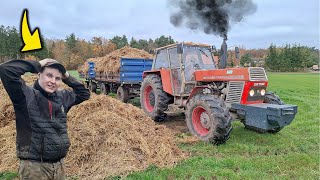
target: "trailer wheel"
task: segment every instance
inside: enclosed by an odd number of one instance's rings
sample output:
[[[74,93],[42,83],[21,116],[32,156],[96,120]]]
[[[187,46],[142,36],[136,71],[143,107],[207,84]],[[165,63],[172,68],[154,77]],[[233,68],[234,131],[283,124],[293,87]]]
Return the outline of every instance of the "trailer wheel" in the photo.
[[[118,99],[123,102],[126,103],[128,102],[129,98],[129,89],[124,86],[119,86],[117,90],[117,99]]]
[[[285,104],[280,98],[279,96],[272,92],[267,92],[264,99],[264,103],[274,104],[283,105]],[[279,127],[272,129],[268,130],[269,133],[278,133],[282,128],[280,127]]]
[[[83,85],[84,83],[85,88],[89,88],[89,82],[87,81],[82,81]]]
[[[151,74],[144,78],[142,85],[140,89],[140,101],[141,107],[147,115],[153,119],[154,121],[159,122],[165,120],[167,114],[163,112],[168,109],[168,104],[171,99],[167,93],[163,91],[163,87],[162,84],[161,79],[158,75],[154,74]]]
[[[97,85],[95,82],[91,81],[89,81],[89,85],[87,86],[89,86],[89,90],[92,92],[96,93]]]
[[[189,131],[201,140],[207,142],[217,145],[225,143],[229,139],[232,128],[231,124],[232,118],[229,112],[229,110],[225,105],[224,101],[220,98],[216,96],[210,95],[198,94],[190,99],[187,105],[186,110],[186,121]]]
[[[108,95],[110,92],[110,87],[104,83],[101,82],[99,85],[101,94],[103,94]]]

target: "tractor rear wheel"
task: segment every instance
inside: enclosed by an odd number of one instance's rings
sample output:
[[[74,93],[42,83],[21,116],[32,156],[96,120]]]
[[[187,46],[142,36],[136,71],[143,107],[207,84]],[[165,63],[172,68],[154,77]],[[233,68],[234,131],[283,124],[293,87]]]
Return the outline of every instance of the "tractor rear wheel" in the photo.
[[[165,120],[166,115],[167,114],[163,112],[168,109],[168,104],[171,99],[167,93],[163,91],[163,88],[160,76],[159,76],[155,74],[151,74],[144,78],[140,90],[140,101],[141,107],[147,115],[157,122],[161,122],[161,121]]]
[[[280,98],[279,96],[272,92],[267,92],[264,99],[264,103],[274,104],[283,105],[285,104]],[[279,128],[276,128],[268,130],[269,133],[277,133],[283,128],[277,127]]]
[[[187,105],[186,110],[186,122],[190,132],[196,136],[203,141],[209,142],[217,145],[225,143],[229,139],[232,128],[231,124],[232,118],[229,112],[229,110],[225,105],[224,100],[216,96],[210,95],[198,94],[190,99]]]
[[[126,103],[128,102],[129,98],[129,89],[124,86],[119,86],[117,90],[117,99],[118,99],[123,102]]]

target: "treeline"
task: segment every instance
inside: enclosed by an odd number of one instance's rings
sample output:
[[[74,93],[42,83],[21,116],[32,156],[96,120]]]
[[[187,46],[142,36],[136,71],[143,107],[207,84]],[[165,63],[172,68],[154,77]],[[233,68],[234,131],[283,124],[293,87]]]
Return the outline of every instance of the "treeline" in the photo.
[[[309,69],[313,65],[319,64],[319,50],[313,47],[312,48],[295,44],[293,45],[288,44],[283,47],[275,47],[277,46],[272,44],[268,49],[268,53],[266,58],[265,61],[265,66],[266,66],[268,70],[272,71],[281,72],[292,72],[303,71]]]
[[[230,50],[228,50],[228,67],[236,67],[243,66],[241,67],[252,66],[263,66],[264,62],[264,60],[268,52],[268,50],[266,49],[247,49],[244,47],[239,47],[239,51],[240,59],[236,59],[235,51],[234,49]]]
[[[3,24],[0,28],[0,63],[12,59],[31,59],[38,60],[46,58],[51,58],[59,60],[63,64],[65,65],[67,69],[76,69],[86,61],[87,59],[95,57],[101,57],[117,49],[121,48],[125,46],[130,46],[135,48],[142,49],[146,51],[151,53],[156,48],[171,44],[175,42],[171,36],[165,36],[163,35],[155,39],[148,38],[148,40],[142,39],[136,39],[133,36],[129,42],[125,35],[119,36],[115,36],[111,39],[107,39],[102,37],[92,37],[89,41],[79,38],[73,33],[69,35],[64,39],[46,39],[41,36],[42,44],[42,49],[34,51],[21,53],[22,44],[23,46],[22,40],[18,31],[15,27],[4,27]]]
[[[0,27],[0,63],[10,59],[17,59],[26,58],[37,57],[41,59],[48,57],[48,51],[46,45],[46,43],[43,43],[43,47],[42,50],[24,53],[21,53],[20,51],[23,45],[22,40],[18,31],[15,27],[4,27],[2,24]],[[43,42],[43,38],[41,37],[42,42]]]
[[[310,47],[293,44],[286,44],[285,46],[279,47],[275,45],[271,44],[268,49],[253,49],[247,50],[243,48],[240,48],[240,58],[238,62],[235,59],[235,55],[234,50],[228,51],[228,66],[231,67],[237,66],[246,67],[257,67],[255,66],[263,67],[269,71],[280,72],[289,72],[308,71],[314,65],[319,65],[319,54],[320,54],[319,50],[314,47]]]

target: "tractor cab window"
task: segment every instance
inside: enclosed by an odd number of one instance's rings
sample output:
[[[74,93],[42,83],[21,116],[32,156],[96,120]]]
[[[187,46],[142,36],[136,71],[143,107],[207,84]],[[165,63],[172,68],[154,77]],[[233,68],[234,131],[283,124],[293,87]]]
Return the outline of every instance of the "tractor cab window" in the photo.
[[[175,48],[172,48],[168,50],[169,52],[169,57],[171,65],[171,68],[179,68],[180,66],[178,55],[176,46]]]
[[[167,49],[162,50],[158,51],[155,59],[154,69],[167,68],[169,67],[168,58]]]
[[[183,58],[184,56],[184,63],[187,68],[187,66],[191,66],[195,69],[216,69],[214,63],[210,49],[205,47],[186,46],[184,48]]]

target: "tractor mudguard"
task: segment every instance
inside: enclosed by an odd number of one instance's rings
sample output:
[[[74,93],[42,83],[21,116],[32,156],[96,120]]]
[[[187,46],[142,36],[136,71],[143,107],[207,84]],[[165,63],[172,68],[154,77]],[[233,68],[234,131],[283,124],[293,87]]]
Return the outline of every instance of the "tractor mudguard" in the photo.
[[[260,132],[260,133],[269,132],[275,133],[281,130],[285,126],[290,124],[294,119],[297,112],[297,105],[282,105],[264,103],[252,104],[248,105],[238,104],[232,104],[232,108],[238,111],[237,112],[241,117],[245,117],[243,122],[246,128],[254,130]]]

